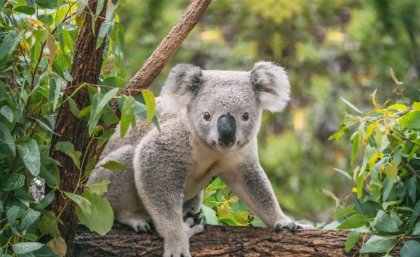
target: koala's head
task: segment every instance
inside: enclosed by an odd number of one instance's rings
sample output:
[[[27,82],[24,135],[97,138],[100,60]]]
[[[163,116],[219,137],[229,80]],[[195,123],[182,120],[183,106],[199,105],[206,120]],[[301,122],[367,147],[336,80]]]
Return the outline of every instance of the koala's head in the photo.
[[[195,135],[210,148],[221,151],[230,151],[241,148],[256,136],[260,127],[262,111],[264,109],[276,112],[282,111],[289,100],[290,88],[287,76],[283,68],[271,62],[257,62],[250,72],[235,71],[202,70],[198,67],[187,64],[179,64],[173,68],[162,90],[163,101],[166,111],[186,114],[184,118]]]

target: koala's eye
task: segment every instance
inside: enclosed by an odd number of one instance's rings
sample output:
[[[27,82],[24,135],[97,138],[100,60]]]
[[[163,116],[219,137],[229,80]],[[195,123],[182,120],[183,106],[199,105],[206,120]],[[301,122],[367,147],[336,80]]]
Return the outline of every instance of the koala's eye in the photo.
[[[203,119],[207,121],[209,121],[211,119],[211,115],[207,112],[206,111],[203,115]]]
[[[248,112],[244,112],[242,116],[242,118],[244,121],[248,121],[249,119],[249,113]]]

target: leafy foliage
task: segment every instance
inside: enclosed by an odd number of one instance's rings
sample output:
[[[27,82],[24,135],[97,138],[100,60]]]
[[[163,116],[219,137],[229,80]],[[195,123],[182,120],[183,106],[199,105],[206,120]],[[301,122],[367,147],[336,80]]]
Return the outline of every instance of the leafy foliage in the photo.
[[[71,69],[72,59],[75,53],[75,43],[79,30],[83,24],[83,15],[88,1],[63,0],[9,1],[0,0],[0,203],[0,256],[63,256],[66,251],[66,246],[58,228],[60,213],[55,214],[48,210],[49,206],[54,200],[56,194],[60,194],[77,204],[77,214],[81,222],[96,232],[104,234],[111,228],[113,221],[113,213],[108,201],[101,196],[107,189],[108,181],[89,186],[82,195],[72,192],[66,192],[60,189],[60,164],[48,155],[53,149],[68,155],[80,172],[78,190],[82,187],[96,163],[96,159],[86,160],[87,149],[78,149],[70,142],[57,142],[55,149],[51,148],[52,135],[63,132],[54,131],[56,114],[63,104],[68,104],[73,115],[85,121],[89,130],[91,142],[97,141],[100,148],[114,132],[111,126],[120,121],[108,103],[113,99],[118,100],[121,109],[127,108],[126,98],[117,95],[124,84],[125,70],[121,67],[124,45],[123,30],[115,13],[117,6],[113,1],[99,0],[97,8],[93,14],[96,20],[106,1],[109,1],[105,21],[99,31],[97,46],[106,43],[104,58],[105,62],[102,68],[99,85],[83,84],[74,86],[74,93],[69,97],[63,97],[62,89],[72,82]],[[134,110],[129,125],[133,126],[137,117],[156,121],[153,94],[146,91],[146,97],[131,98],[130,107]],[[81,109],[72,98],[82,90],[88,90],[90,102],[88,106]],[[113,169],[123,169],[115,164],[106,164]]]
[[[261,219],[251,213],[246,205],[239,201],[238,197],[233,195],[229,189],[222,182],[219,178],[214,178],[205,191],[204,199],[204,204],[202,208],[202,213],[207,224],[219,225],[242,226],[264,226],[264,225]]]
[[[336,217],[339,223],[338,228],[355,230],[350,233],[346,243],[346,252],[350,251],[363,231],[369,231],[377,234],[366,240],[359,253],[389,253],[399,241],[405,241],[406,236],[419,237],[420,213],[420,102],[415,102],[410,105],[399,103],[381,106],[376,103],[375,92],[372,96],[373,110],[363,113],[348,102],[345,103],[355,110],[355,114],[347,114],[341,129],[329,138],[338,139],[344,135],[346,131],[353,131],[350,140],[352,148],[352,162],[355,167],[347,173],[354,186],[351,195],[346,197],[352,202],[347,204],[346,198],[337,210]],[[420,253],[419,249],[420,245],[415,241],[406,241],[403,247],[402,256],[416,256]]]

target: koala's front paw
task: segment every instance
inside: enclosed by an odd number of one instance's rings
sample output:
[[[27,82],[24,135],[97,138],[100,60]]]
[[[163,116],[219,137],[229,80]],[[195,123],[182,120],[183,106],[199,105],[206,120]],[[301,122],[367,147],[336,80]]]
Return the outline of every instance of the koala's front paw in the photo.
[[[287,221],[283,222],[279,222],[275,223],[274,228],[275,231],[280,231],[284,229],[285,228],[289,229],[292,233],[296,232],[297,229],[300,228],[297,223],[296,223],[292,221]]]
[[[316,229],[310,224],[302,224],[291,221],[287,221],[283,222],[277,222],[274,226],[275,231],[280,231],[284,228],[286,228],[290,230],[293,233],[300,229]]]
[[[194,213],[190,211],[189,212],[188,211],[184,217],[184,222],[190,226],[188,227],[191,227],[195,225],[201,225],[203,222],[200,212]]]

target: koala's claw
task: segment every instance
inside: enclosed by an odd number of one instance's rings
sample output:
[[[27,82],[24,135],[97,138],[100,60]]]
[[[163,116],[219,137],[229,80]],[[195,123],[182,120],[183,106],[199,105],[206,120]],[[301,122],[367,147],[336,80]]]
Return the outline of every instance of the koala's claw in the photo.
[[[274,225],[274,229],[277,233],[285,228],[294,233],[299,229],[302,228],[299,225],[294,222],[290,221],[290,222],[286,224],[279,222]]]
[[[201,225],[203,222],[200,212],[194,213],[190,211],[189,212],[188,211],[184,217],[184,222],[191,227],[197,225]]]

